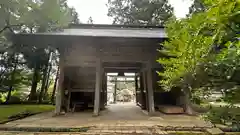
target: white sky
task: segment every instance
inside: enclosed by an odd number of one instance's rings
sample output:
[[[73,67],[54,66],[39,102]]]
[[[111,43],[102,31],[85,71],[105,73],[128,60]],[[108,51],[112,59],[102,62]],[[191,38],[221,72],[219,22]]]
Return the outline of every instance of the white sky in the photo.
[[[106,5],[108,0],[68,0],[68,5],[75,8],[79,15],[79,18],[82,23],[86,23],[89,17],[91,16],[93,20],[93,23],[98,24],[110,24],[112,23],[112,19],[107,16],[108,10],[107,6]],[[191,0],[169,0],[170,3],[174,8],[175,15],[180,18],[185,16],[188,12],[189,7],[191,4],[192,3]]]

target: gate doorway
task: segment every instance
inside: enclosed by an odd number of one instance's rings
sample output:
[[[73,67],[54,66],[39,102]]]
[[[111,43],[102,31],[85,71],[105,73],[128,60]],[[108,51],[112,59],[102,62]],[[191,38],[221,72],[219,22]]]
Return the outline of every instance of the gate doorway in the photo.
[[[136,101],[136,83],[136,74],[134,73],[128,73],[121,72],[117,73],[107,73],[107,103],[108,105],[112,104],[123,103],[135,103]]]
[[[105,117],[110,117],[111,119],[122,120],[133,120],[146,119],[147,115],[141,110],[141,106],[139,106],[137,96],[137,92],[140,87],[137,85],[140,85],[139,80],[140,82],[140,77],[138,77],[139,73],[121,72],[108,72],[107,74],[106,72],[107,88],[107,102],[105,108],[102,112],[102,116]]]

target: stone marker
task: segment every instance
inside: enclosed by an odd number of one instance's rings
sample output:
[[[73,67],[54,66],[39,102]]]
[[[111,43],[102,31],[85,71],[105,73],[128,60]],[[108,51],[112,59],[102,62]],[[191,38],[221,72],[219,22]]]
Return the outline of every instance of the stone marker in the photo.
[[[212,129],[207,129],[206,132],[212,135],[224,135],[225,133],[221,130],[218,128],[210,128]]]

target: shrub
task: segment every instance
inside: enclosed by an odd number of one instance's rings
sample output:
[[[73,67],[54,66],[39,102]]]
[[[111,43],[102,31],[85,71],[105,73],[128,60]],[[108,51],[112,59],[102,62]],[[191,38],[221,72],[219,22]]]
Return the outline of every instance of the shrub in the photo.
[[[222,107],[215,107],[211,108],[211,110],[206,114],[204,118],[211,121],[212,123],[217,124],[222,124],[230,126],[235,126],[237,125],[239,129],[240,127],[240,108],[232,106],[226,106]]]
[[[19,96],[11,96],[8,102],[13,103],[18,103],[19,102],[20,104],[21,100]]]
[[[202,102],[200,98],[201,97],[195,96],[194,95],[191,99],[191,102],[195,104],[200,105]]]
[[[5,99],[4,93],[0,93],[0,103],[1,103],[5,102],[6,98]]]

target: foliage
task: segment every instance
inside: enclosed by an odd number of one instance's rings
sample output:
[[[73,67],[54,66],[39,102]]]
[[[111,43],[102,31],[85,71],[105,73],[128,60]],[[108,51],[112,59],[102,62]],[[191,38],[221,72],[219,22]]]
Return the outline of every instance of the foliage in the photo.
[[[180,20],[172,19],[167,25],[167,32],[169,40],[163,43],[163,50],[159,50],[163,53],[167,54],[171,58],[159,58],[158,62],[164,65],[165,69],[163,73],[158,73],[165,78],[161,82],[162,85],[169,89],[171,87],[175,85],[187,85],[192,88],[195,84],[195,77],[197,72],[202,71],[202,66],[207,62],[215,59],[216,50],[218,50],[214,47],[221,47],[223,43],[224,45],[226,40],[234,39],[237,33],[229,28],[229,23],[233,24],[235,23],[231,17],[236,14],[239,9],[239,4],[236,2],[227,0],[223,1],[212,0],[212,5],[214,2],[215,6],[210,8],[206,12],[195,14],[188,18]],[[201,74],[197,74],[201,79]],[[207,4],[211,4],[209,0]],[[233,35],[235,32],[235,36],[228,36]]]
[[[192,5],[189,9],[189,14],[192,15],[193,13],[197,13],[202,12],[204,11],[206,7],[205,6],[203,0],[194,0]]]
[[[66,0],[37,0],[39,1],[31,0],[0,0],[0,13],[1,17],[0,24],[0,82],[0,88],[7,89],[9,95],[11,96],[11,91],[16,90],[20,87],[24,86],[28,88],[31,84],[31,90],[30,97],[35,97],[37,87],[40,80],[44,79],[47,81],[42,81],[47,83],[50,75],[52,71],[52,65],[57,62],[58,57],[55,49],[47,46],[41,45],[42,46],[33,45],[29,46],[25,45],[13,45],[10,38],[6,38],[9,32],[14,33],[18,32],[27,33],[43,32],[52,31],[57,31],[66,26],[70,23],[79,23],[78,15],[74,8],[68,8]],[[49,52],[54,52],[52,61],[48,61],[49,57]],[[48,84],[41,85],[47,88]],[[47,75],[47,77],[43,77],[43,74]]]
[[[0,93],[0,103],[1,103],[5,102],[5,98],[3,93]]]
[[[167,0],[108,0],[108,16],[112,17],[114,19],[113,23],[116,24],[125,24],[144,25],[161,25],[165,23],[173,14],[173,9]]]
[[[223,107],[213,107],[208,113],[204,115],[204,118],[211,121],[212,123],[217,124],[222,124],[232,126],[238,126],[239,129],[240,127],[240,122],[239,124],[240,118],[240,113],[239,108],[232,106],[225,106]]]
[[[215,57],[217,58],[212,61],[208,62],[205,66],[205,73],[208,76],[207,81],[204,86],[205,87],[213,90],[222,92],[224,95],[223,100],[229,103],[235,104],[240,102],[239,98],[240,94],[239,89],[240,81],[239,77],[240,71],[240,51],[239,53],[240,47],[240,43],[239,41],[235,43],[231,43],[233,42],[227,44],[226,48],[222,49],[221,52]]]
[[[202,90],[222,90],[224,94],[224,98],[233,103],[234,99],[239,92],[237,84],[238,82],[237,76],[238,64],[237,60],[239,51],[238,44],[239,33],[240,29],[239,24],[240,7],[240,1],[222,0],[205,0],[206,11],[193,14],[187,18],[179,20],[173,18],[166,26],[166,29],[169,39],[161,45],[163,49],[159,51],[169,57],[167,58],[159,58],[158,62],[164,66],[164,71],[157,73],[164,78],[159,83],[167,90],[171,90],[172,87],[180,87],[184,93],[184,105],[185,111],[190,114],[194,111],[191,110],[189,98],[196,101],[196,98],[190,93],[199,88]]]
[[[21,103],[23,101],[27,101],[28,93],[30,93],[25,90],[16,89],[18,90],[14,90],[11,92],[11,96],[8,102],[9,103]],[[2,103],[6,101],[7,95],[7,93],[2,93],[1,96]]]
[[[87,24],[88,23],[89,24],[93,24],[94,21],[93,20],[91,16],[88,18]]]
[[[70,8],[70,11],[71,15],[73,18],[71,23],[74,24],[79,24],[80,22],[78,14],[75,9],[76,8]]]
[[[186,82],[190,84],[192,81],[192,73],[195,71],[197,63],[202,62],[205,60],[203,56],[209,53],[209,50],[214,42],[211,35],[205,37],[200,31],[208,26],[208,22],[210,23],[208,19],[202,14],[199,14],[189,18],[181,20],[171,20],[167,25],[167,29],[166,29],[169,39],[169,41],[164,42],[163,46],[163,50],[159,51],[171,57],[169,58],[158,58],[158,62],[164,65],[164,69],[165,69],[163,73],[159,72],[158,71],[159,75],[163,76],[161,83],[168,91],[171,87],[180,85]]]

